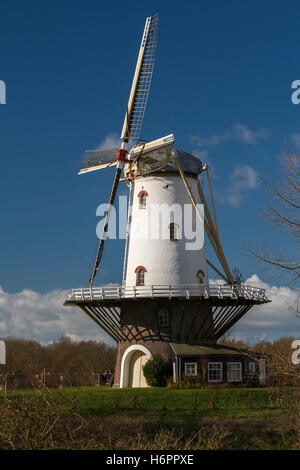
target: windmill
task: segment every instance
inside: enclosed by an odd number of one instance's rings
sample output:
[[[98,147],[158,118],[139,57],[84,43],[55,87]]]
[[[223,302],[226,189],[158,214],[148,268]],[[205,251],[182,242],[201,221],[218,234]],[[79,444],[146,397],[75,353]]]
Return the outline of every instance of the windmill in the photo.
[[[217,220],[209,169],[196,154],[196,141],[194,155],[174,147],[174,134],[168,135],[150,142],[139,139],[153,72],[158,29],[158,14],[146,19],[145,26],[122,130],[120,147],[106,150],[90,150],[85,153],[80,174],[116,166],[115,175],[110,194],[102,233],[88,287],[71,290],[64,305],[77,305],[119,345],[115,373],[115,386],[146,386],[141,367],[154,354],[159,353],[166,362],[173,360],[172,352],[184,347],[199,346],[204,341],[215,342],[227,332],[252,306],[268,302],[264,289],[245,286],[240,275],[230,269],[222,247]],[[125,179],[130,188],[129,196],[128,225],[125,252],[122,284],[115,286],[92,287],[101,260],[108,229],[109,219],[120,179]],[[190,238],[183,229],[185,221],[190,229],[196,217],[195,240],[200,238],[204,230],[219,266],[207,258],[204,243],[192,248]],[[152,218],[152,208],[163,206],[171,209],[165,218]],[[207,267],[212,268],[222,280],[222,283],[208,283]],[[206,175],[208,184],[207,196],[199,180],[200,174]],[[147,236],[137,237],[149,221],[149,213],[151,219]],[[174,377],[180,377],[180,361],[175,360]],[[188,206],[190,210],[188,216],[183,222],[181,209]],[[148,236],[157,226],[161,228],[159,236]],[[128,146],[131,141],[136,141],[134,145]]]

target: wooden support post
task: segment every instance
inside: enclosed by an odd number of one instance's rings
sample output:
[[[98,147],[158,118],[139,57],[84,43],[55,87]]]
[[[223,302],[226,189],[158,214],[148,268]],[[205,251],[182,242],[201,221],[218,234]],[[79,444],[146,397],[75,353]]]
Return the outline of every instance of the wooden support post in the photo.
[[[207,164],[206,167],[206,171],[208,182],[210,194],[213,210],[215,225],[217,235],[219,240],[219,232],[217,219],[216,215],[216,211],[215,206],[214,199],[211,182],[209,172]]]
[[[230,283],[233,284],[234,282],[233,278],[227,263],[221,244],[219,239],[219,235],[216,229],[212,220],[206,200],[205,196],[203,191],[199,180],[197,180],[197,184],[200,197],[205,209],[205,213],[207,217],[212,234],[213,232],[214,240],[215,244],[217,248],[217,252],[216,253],[225,272]]]
[[[207,264],[219,275],[227,282],[228,282],[228,279],[213,265],[207,258],[206,260]]]

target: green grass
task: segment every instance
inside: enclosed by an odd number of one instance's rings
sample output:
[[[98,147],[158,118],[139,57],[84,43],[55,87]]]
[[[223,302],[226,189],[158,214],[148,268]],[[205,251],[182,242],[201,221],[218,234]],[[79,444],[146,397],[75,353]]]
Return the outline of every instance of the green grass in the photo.
[[[291,388],[236,388],[196,389],[155,388],[137,389],[122,389],[86,387],[57,390],[39,390],[9,391],[7,399],[0,400],[0,415],[3,425],[0,434],[0,449],[114,449],[130,450],[145,449],[169,450],[176,449],[300,449],[300,433],[299,422],[300,410],[299,389]]]
[[[299,393],[295,389],[289,388],[283,389],[261,388],[231,388],[209,389],[175,389],[163,388],[127,389],[118,389],[103,387],[82,387],[78,388],[67,388],[62,391],[51,390],[45,393],[59,394],[64,402],[76,400],[78,413],[84,416],[103,416],[118,415],[134,416],[138,415],[164,417],[189,416],[206,417],[240,417],[263,416],[276,416],[290,413],[290,404],[295,402],[295,393]],[[8,398],[17,399],[32,395],[34,391],[12,391],[8,393]]]

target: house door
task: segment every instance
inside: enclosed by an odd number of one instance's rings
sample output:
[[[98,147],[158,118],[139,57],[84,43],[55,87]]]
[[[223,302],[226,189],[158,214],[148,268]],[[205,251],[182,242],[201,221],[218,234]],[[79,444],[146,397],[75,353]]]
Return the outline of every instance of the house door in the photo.
[[[146,380],[144,376],[142,367],[147,362],[148,358],[142,351],[135,351],[131,358],[131,362],[130,369],[131,375],[130,386],[134,388],[144,387],[148,387]]]

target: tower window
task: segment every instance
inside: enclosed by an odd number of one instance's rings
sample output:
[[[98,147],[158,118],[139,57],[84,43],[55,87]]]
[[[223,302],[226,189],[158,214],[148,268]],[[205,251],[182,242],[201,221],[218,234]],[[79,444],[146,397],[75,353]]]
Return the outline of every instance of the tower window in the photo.
[[[162,327],[168,327],[169,325],[169,314],[168,310],[164,309],[163,309],[159,311],[159,326]]]
[[[146,269],[142,266],[138,266],[135,271],[136,275],[136,286],[143,286],[145,282],[145,275]]]
[[[177,241],[178,239],[177,229],[178,227],[176,223],[173,222],[169,224],[169,228],[170,240],[173,241]]]
[[[200,269],[197,273],[197,277],[198,281],[199,284],[203,284],[204,283],[205,275],[203,271],[201,270]]]
[[[139,209],[143,209],[146,208],[146,199],[148,195],[148,194],[145,190],[141,190],[143,191],[140,191],[138,195],[139,201]]]

